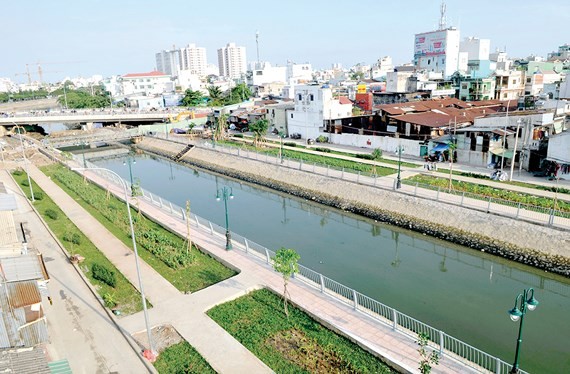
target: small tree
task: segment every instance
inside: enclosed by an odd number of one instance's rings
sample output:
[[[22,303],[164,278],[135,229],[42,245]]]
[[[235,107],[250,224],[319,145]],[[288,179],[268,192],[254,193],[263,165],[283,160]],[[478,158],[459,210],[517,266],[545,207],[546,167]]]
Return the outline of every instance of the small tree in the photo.
[[[430,353],[427,347],[429,340],[429,335],[425,333],[419,333],[417,343],[419,347],[418,351],[421,357],[419,369],[422,374],[427,374],[431,373],[432,365],[437,365],[439,362],[439,354],[432,350]]]
[[[250,131],[253,132],[254,136],[254,146],[257,147],[263,142],[263,137],[267,132],[269,123],[267,119],[261,119],[249,125],[249,127]]]
[[[216,127],[214,131],[214,139],[215,141],[219,141],[225,136],[227,129],[227,118],[228,118],[227,114],[220,114],[217,121]]]
[[[294,249],[290,249],[282,247],[278,250],[273,258],[273,266],[276,271],[282,274],[284,283],[284,290],[283,294],[284,304],[284,310],[287,317],[288,317],[288,299],[290,296],[287,287],[289,280],[294,274],[298,272],[298,263],[300,256]]]

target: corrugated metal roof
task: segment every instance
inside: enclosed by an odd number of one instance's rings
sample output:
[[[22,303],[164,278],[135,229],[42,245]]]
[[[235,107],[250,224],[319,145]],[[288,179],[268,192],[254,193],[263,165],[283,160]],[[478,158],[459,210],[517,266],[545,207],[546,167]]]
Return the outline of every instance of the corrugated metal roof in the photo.
[[[11,211],[0,211],[0,257],[11,256],[15,256],[20,254],[21,252],[22,245],[19,240],[17,234],[16,227],[14,222],[13,215]]]
[[[51,374],[72,374],[72,372],[67,359],[64,359],[64,360],[49,362],[48,365],[51,371]]]
[[[7,283],[6,286],[8,294],[8,301],[11,307],[15,309],[24,306],[35,304],[41,302],[41,297],[36,281],[24,281],[22,282]]]
[[[37,347],[35,348],[5,349],[0,351],[0,373],[23,373],[46,374],[52,373],[47,362],[46,356],[42,348]]]
[[[29,255],[24,255],[12,257],[0,258],[0,272],[6,282],[24,281],[33,280],[45,280],[40,261],[40,257],[36,254],[27,254]]]
[[[0,211],[10,211],[17,210],[18,206],[14,195],[12,194],[6,194],[0,193]]]

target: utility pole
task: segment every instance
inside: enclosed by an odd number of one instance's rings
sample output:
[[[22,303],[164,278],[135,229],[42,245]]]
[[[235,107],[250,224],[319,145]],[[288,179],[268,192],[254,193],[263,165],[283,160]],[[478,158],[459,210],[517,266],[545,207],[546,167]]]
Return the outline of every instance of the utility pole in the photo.
[[[512,180],[514,169],[514,163],[517,150],[518,139],[519,135],[519,129],[522,122],[521,118],[517,121],[517,125],[515,137],[515,142],[513,151],[513,155],[511,161],[511,169],[509,177],[509,181],[513,181]],[[519,154],[519,163],[521,162],[521,158]]]

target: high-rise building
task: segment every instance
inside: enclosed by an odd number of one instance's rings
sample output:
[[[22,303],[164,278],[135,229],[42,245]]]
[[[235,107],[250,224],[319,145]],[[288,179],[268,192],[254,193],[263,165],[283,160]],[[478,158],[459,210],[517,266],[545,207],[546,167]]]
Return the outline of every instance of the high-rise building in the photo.
[[[458,29],[451,27],[446,29],[417,34],[415,36],[414,60],[414,64],[418,70],[422,70],[430,72],[443,73],[444,78],[448,78],[458,69],[459,55],[460,33]]]
[[[229,43],[224,47],[218,49],[218,57],[219,71],[220,75],[232,79],[240,78],[247,71],[246,58],[246,52],[245,47],[239,47],[234,44],[236,43]]]
[[[202,47],[198,47],[194,44],[188,44],[187,46],[180,49],[180,70],[190,70],[191,74],[202,76],[206,75],[207,62],[206,53],[206,49]]]
[[[156,70],[165,74],[173,76],[177,75],[177,72],[180,67],[180,50],[175,49],[171,50],[164,50],[156,54]]]

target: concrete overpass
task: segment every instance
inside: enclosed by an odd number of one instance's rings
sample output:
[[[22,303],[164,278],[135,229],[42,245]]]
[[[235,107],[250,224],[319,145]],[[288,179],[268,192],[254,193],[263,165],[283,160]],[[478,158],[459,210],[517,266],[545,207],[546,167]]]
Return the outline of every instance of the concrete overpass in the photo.
[[[0,117],[0,124],[6,127],[10,127],[15,124],[20,125],[31,125],[45,123],[93,123],[97,122],[104,123],[127,123],[131,122],[135,123],[148,122],[152,123],[165,121],[172,116],[176,116],[176,113],[161,111],[137,112],[124,112],[120,110],[114,111],[96,111],[69,113],[42,113],[30,114],[28,113],[19,115]]]

